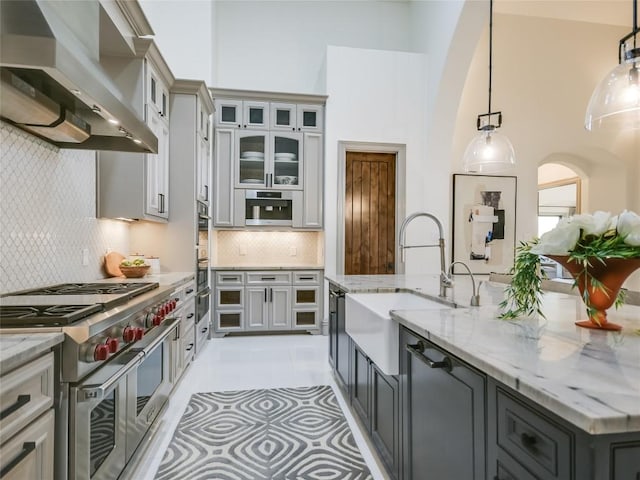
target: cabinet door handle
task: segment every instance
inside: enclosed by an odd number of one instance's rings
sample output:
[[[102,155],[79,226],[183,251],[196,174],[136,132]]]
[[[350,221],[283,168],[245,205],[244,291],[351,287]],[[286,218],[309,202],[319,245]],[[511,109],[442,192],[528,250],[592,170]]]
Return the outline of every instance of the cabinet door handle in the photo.
[[[209,195],[209,189],[208,185],[204,185],[205,193],[205,197],[208,201]]]
[[[202,333],[206,333],[208,329],[208,327],[206,327],[202,329],[201,332]]]
[[[271,288],[269,288],[269,292],[270,296],[269,302],[272,303],[273,301],[273,289]]]
[[[449,357],[445,356],[443,360],[439,361],[434,361],[430,359],[423,354],[425,347],[423,342],[419,341],[416,345],[405,345],[406,350],[416,357],[424,363],[431,368],[442,368],[450,372],[453,366]]]
[[[267,295],[267,288],[265,288],[264,291],[264,301],[266,304],[268,300]]]
[[[188,351],[191,351],[193,349],[194,343],[189,343],[189,346],[184,350]]]
[[[524,432],[521,435],[521,441],[523,445],[524,446],[528,449],[530,450],[534,450],[536,449],[537,437],[534,435]]]
[[[5,477],[8,474],[16,467],[32,452],[36,449],[36,442],[24,442],[21,451],[18,456],[17,456],[0,470],[0,479]]]
[[[159,213],[165,213],[164,204],[164,199],[165,195],[163,194],[158,194],[159,198]]]
[[[6,417],[15,412],[21,408],[25,405],[30,402],[31,396],[27,394],[25,395],[19,395],[16,400],[16,402],[11,405],[1,412],[0,413],[0,420],[2,420]]]

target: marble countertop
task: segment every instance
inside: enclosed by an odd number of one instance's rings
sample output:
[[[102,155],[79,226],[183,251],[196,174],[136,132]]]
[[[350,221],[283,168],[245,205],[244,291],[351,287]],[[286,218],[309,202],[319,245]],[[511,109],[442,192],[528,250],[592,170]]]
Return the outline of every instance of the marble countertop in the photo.
[[[320,270],[324,269],[324,266],[314,265],[307,265],[285,266],[254,266],[256,265],[248,266],[226,266],[214,265],[209,268],[214,271],[259,271],[282,270]]]
[[[547,318],[531,318],[508,321],[498,319],[498,303],[503,299],[505,284],[484,281],[480,289],[481,307],[468,307],[471,294],[470,277],[456,275],[454,288],[449,291],[447,299],[463,307],[431,311],[397,310],[392,312],[392,318],[499,381],[518,391],[528,398],[591,434],[640,432],[640,306],[626,305],[616,311],[613,307],[608,312],[609,321],[623,325],[619,333],[578,328],[573,322],[586,317],[580,296],[546,291],[541,309]],[[434,275],[379,275],[375,276],[326,276],[328,280],[350,293],[404,291],[438,296],[438,278]]]
[[[0,373],[3,374],[10,371],[46,351],[63,342],[64,338],[64,333],[38,333],[34,334],[4,334],[0,335]]]
[[[158,282],[160,286],[175,287],[181,285],[191,280],[195,280],[195,272],[162,272],[155,274],[148,274],[141,278],[112,277],[101,280],[98,282],[115,283],[146,282]]]

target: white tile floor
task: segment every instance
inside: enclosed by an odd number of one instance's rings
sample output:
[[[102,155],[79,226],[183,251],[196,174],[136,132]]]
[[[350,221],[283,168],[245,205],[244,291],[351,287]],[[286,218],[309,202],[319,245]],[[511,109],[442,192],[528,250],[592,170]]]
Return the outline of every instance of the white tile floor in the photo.
[[[231,337],[212,339],[184,375],[152,432],[142,446],[135,468],[125,472],[124,478],[139,480],[153,480],[165,450],[192,394],[201,392],[323,385],[331,385],[341,406],[363,456],[375,480],[383,480],[387,478],[345,403],[332,375],[328,361],[328,337],[320,335],[271,335],[265,336]]]

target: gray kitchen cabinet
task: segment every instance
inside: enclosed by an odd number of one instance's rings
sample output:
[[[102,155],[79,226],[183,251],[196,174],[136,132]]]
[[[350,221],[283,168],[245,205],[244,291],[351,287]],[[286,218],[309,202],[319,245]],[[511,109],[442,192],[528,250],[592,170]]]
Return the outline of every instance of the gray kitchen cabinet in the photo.
[[[225,127],[239,129],[269,129],[269,102],[250,99],[243,100],[239,99],[216,98],[215,107],[217,114],[215,120],[216,127]]]
[[[345,292],[341,290],[338,286],[331,284],[329,286],[329,357],[334,369],[335,376],[338,384],[345,392],[349,399],[350,394],[350,382],[351,340],[345,329]]]
[[[320,105],[311,105],[291,103],[270,102],[270,112],[271,116],[270,125],[270,130],[283,130],[321,133],[323,130],[323,107]]]
[[[297,329],[306,330],[310,328],[319,328],[322,318],[323,280],[319,271],[294,271],[293,276],[292,299],[292,329]]]
[[[0,468],[3,479],[15,480],[30,479],[52,480],[54,475],[54,431],[55,417],[53,405],[54,393],[54,354],[50,352],[27,362],[8,372],[3,372],[0,382],[2,386],[0,394]]]
[[[232,179],[234,179],[235,133],[232,129],[224,128],[225,129],[216,128],[214,135],[214,172],[213,177],[215,197],[213,204],[213,225],[216,227],[231,227],[235,226],[234,217],[234,183]],[[244,207],[243,203],[236,208],[240,209]]]
[[[213,331],[215,336],[220,336],[230,332],[255,331],[301,330],[319,334],[322,315],[322,270],[270,270],[260,271],[248,270],[246,271],[219,271],[215,272],[216,318]]]
[[[637,480],[640,476],[640,436],[639,432],[611,434],[592,435],[576,427],[557,415],[497,381],[490,379],[488,393],[488,478],[499,480],[520,479],[529,480]]]
[[[245,209],[244,190],[291,190],[301,192],[301,197],[295,195],[293,203],[292,225],[293,229],[323,229],[323,181],[324,171],[323,126],[324,96],[290,94],[219,89],[212,89],[216,107],[215,122],[214,180],[215,202],[213,218],[214,227],[219,228],[245,227]]]
[[[219,271],[215,273],[214,282],[214,293],[215,297],[214,306],[214,314],[213,331],[216,336],[223,336],[230,332],[237,332],[245,330],[245,300],[244,273],[235,271]]]
[[[303,178],[302,221],[299,225],[294,223],[294,227],[309,229],[321,229],[323,226],[323,196],[324,188],[323,135],[316,133],[305,133],[303,139],[303,156],[305,160],[303,167]]]
[[[393,479],[401,479],[400,430],[400,391],[398,377],[385,375],[355,342],[351,340],[351,374],[350,378],[351,406],[362,422],[388,472]]]
[[[402,403],[403,457],[404,479],[457,479],[480,480],[486,477],[486,380],[485,375],[423,338],[401,326],[400,335],[400,382]]]
[[[166,223],[169,217],[169,151],[170,147],[169,116],[169,91],[175,79],[153,40],[140,38],[134,41],[137,58],[126,63],[126,68],[112,61],[108,67],[119,72],[122,67],[124,73],[120,74],[121,81],[127,84],[127,91],[135,92],[131,99],[133,110],[141,113],[150,128],[158,140],[158,153],[151,154],[104,151],[97,151],[97,217],[139,219]]]
[[[282,329],[287,330],[291,328],[291,311],[290,307],[291,299],[291,287],[287,286],[266,286],[262,287],[246,287],[247,306],[246,315],[247,320],[246,327],[247,331],[258,330],[278,330]]]

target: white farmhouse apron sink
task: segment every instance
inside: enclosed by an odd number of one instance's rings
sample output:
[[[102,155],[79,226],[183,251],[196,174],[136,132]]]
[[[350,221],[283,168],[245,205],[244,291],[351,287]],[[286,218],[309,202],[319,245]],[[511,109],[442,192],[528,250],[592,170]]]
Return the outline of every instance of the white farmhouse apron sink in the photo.
[[[345,311],[345,327],[346,331],[366,355],[387,375],[397,375],[399,371],[399,323],[390,318],[390,310],[435,310],[448,309],[453,307],[407,292],[393,292],[391,293],[374,293],[346,294]]]

